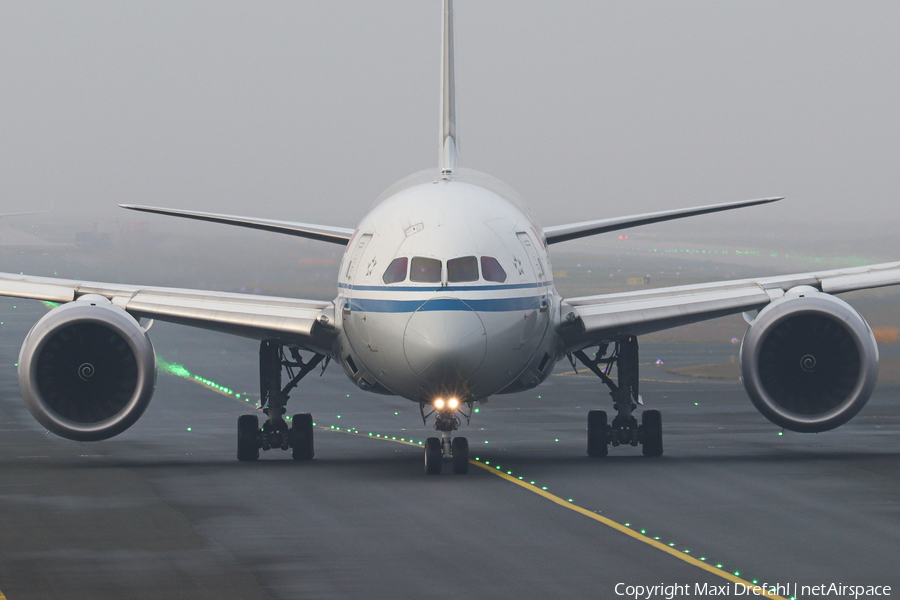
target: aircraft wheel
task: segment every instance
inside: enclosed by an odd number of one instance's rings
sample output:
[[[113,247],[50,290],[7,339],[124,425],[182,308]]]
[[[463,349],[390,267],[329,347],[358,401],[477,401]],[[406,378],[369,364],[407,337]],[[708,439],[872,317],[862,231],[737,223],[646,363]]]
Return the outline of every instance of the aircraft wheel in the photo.
[[[434,437],[426,438],[425,447],[425,473],[431,475],[439,475],[441,472],[443,459],[442,454],[442,448],[441,439]]]
[[[607,413],[601,410],[591,410],[588,415],[587,454],[591,457],[606,457],[608,454],[608,447],[610,440],[610,430],[608,422]]]
[[[237,453],[237,457],[239,461],[253,461],[259,459],[259,445],[258,441],[259,427],[259,420],[257,415],[241,415],[238,420]]]
[[[454,474],[465,474],[468,472],[469,464],[469,448],[467,439],[464,437],[458,437],[452,440],[452,449],[453,471]]]
[[[663,455],[662,426],[661,413],[657,410],[652,409],[643,411],[642,415],[643,451],[644,456],[653,457],[658,457]]]
[[[290,437],[292,449],[292,456],[294,460],[311,460],[314,456],[314,441],[313,422],[311,414],[307,413],[293,415],[292,424],[290,431]]]

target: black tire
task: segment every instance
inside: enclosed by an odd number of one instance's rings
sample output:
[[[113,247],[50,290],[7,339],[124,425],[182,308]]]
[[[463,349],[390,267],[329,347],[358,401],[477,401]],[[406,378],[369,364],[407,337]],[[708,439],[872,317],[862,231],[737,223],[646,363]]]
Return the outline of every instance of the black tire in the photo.
[[[292,424],[290,431],[290,439],[292,450],[292,456],[294,460],[311,460],[314,456],[314,439],[313,422],[311,414],[307,413],[293,415]]]
[[[652,409],[650,410],[644,410],[642,414],[642,449],[644,456],[651,457],[658,457],[663,455],[662,426],[661,413],[657,410]]]
[[[606,457],[608,454],[608,448],[610,440],[610,430],[606,411],[598,410],[591,410],[588,415],[587,454],[591,457]]]
[[[257,415],[241,415],[238,420],[237,453],[237,459],[240,461],[253,461],[259,459],[259,420]]]
[[[429,475],[439,475],[441,472],[443,459],[442,452],[442,444],[440,439],[435,437],[426,438],[425,447],[425,472]]]
[[[469,448],[467,439],[464,437],[459,437],[452,440],[453,474],[465,474],[468,472],[469,464]]]

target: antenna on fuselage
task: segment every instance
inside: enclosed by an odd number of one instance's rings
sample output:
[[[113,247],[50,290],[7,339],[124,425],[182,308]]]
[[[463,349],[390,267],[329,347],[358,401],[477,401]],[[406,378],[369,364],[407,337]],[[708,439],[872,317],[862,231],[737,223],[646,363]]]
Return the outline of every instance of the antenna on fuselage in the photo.
[[[446,179],[458,165],[456,123],[456,105],[454,53],[453,16],[453,0],[443,0],[442,64],[441,73],[441,116],[439,158],[443,178]]]

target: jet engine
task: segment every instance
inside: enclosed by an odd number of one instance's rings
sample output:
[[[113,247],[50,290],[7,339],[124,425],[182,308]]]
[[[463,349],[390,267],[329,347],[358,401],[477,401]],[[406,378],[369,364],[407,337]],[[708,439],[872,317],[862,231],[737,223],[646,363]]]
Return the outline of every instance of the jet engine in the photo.
[[[113,437],[133,425],[146,409],[154,391],[156,379],[156,356],[151,342],[146,332],[133,317],[101,296],[87,295],[54,309],[37,322],[26,337],[20,352],[18,370],[19,386],[27,408],[41,425],[61,437],[79,441],[95,441]]]
[[[872,394],[878,376],[878,349],[872,332],[865,320],[846,302],[808,286],[797,286],[762,310],[752,323],[744,337],[740,351],[742,378],[746,389],[754,405],[770,421],[789,430],[800,432],[821,432],[843,425],[859,412]]]

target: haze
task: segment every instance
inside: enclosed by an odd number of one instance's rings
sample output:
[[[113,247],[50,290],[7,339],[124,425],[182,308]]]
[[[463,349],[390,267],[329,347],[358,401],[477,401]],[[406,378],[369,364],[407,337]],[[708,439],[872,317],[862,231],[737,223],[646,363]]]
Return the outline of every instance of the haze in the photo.
[[[461,164],[494,174],[520,191],[545,225],[645,211],[785,194],[786,202],[664,228],[765,230],[779,224],[814,232],[842,232],[842,238],[889,235],[897,224],[900,71],[896,68],[900,4],[885,2],[565,2],[458,0],[456,8],[458,100]],[[149,219],[158,229],[163,217],[125,216],[114,204],[126,202],[353,226],[381,191],[404,174],[437,165],[440,10],[439,0],[324,2],[5,2],[0,7],[0,212],[53,207],[57,217]]]

